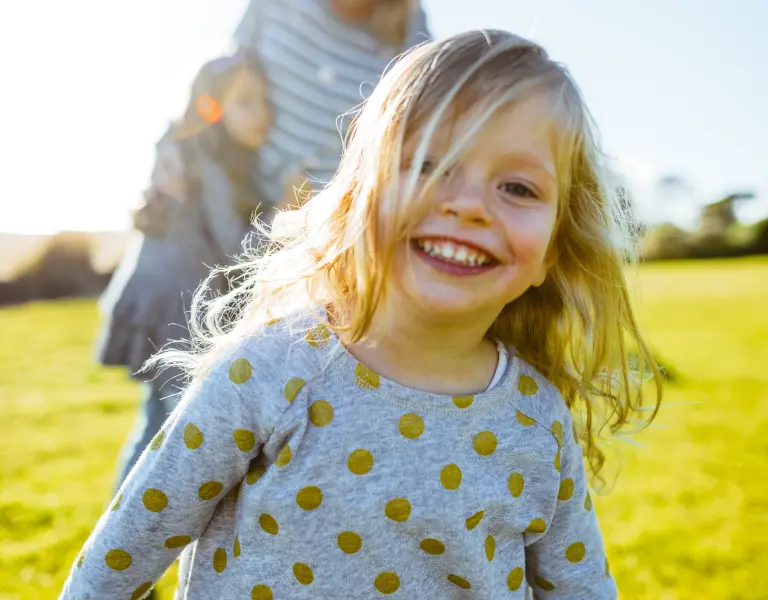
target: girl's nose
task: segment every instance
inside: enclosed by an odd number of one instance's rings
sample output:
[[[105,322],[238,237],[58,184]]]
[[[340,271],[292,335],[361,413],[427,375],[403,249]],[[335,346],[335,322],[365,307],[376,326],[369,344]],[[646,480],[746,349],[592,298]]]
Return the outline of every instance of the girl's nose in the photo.
[[[486,187],[483,181],[469,177],[455,177],[450,191],[442,195],[439,204],[441,214],[455,217],[465,222],[480,225],[489,225],[492,221],[492,215],[488,209],[486,196],[487,192]]]

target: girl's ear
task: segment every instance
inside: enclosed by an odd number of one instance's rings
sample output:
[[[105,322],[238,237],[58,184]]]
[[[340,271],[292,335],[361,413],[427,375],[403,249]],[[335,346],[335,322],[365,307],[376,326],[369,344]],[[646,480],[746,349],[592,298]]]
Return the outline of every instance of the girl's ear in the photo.
[[[544,284],[550,271],[555,265],[557,261],[559,253],[559,250],[555,243],[554,239],[548,249],[542,265],[540,267],[540,272],[538,277],[533,282],[533,287],[539,287]]]

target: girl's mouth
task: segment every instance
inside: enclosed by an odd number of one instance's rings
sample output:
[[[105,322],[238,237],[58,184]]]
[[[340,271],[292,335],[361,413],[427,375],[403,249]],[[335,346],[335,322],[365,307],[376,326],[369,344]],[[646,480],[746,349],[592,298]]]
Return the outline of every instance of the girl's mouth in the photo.
[[[472,275],[484,273],[496,266],[498,262],[495,258],[480,248],[454,240],[442,238],[417,238],[412,241],[412,246],[420,257],[433,267],[450,274],[459,275]]]

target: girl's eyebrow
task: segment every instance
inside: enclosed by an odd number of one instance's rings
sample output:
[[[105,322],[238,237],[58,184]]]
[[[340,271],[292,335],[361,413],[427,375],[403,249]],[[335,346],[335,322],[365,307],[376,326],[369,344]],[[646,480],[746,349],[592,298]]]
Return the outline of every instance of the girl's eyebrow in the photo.
[[[498,159],[500,163],[507,165],[523,166],[540,172],[552,180],[556,180],[556,175],[554,165],[550,161],[546,161],[534,153],[523,151],[515,151],[500,155]]]

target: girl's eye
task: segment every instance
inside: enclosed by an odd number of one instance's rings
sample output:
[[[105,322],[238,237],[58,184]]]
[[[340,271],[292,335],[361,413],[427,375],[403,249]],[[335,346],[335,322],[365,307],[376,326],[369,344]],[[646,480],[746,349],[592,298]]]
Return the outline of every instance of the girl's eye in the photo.
[[[429,176],[433,174],[438,165],[438,161],[433,161],[428,159],[423,161],[420,172],[420,176]],[[443,173],[442,173],[441,177],[447,179],[451,177],[453,170],[450,168]]]
[[[424,160],[422,163],[420,173],[422,175],[430,175],[434,170],[436,166],[434,162],[430,160]]]
[[[511,182],[500,185],[500,189],[510,195],[529,198],[538,198],[537,194],[527,185],[517,182]]]

